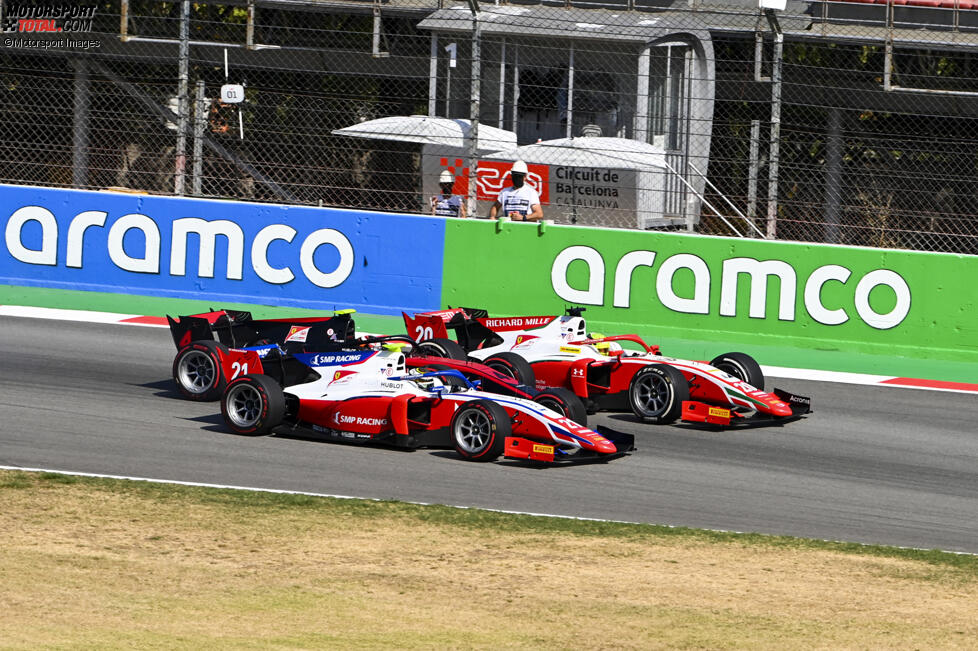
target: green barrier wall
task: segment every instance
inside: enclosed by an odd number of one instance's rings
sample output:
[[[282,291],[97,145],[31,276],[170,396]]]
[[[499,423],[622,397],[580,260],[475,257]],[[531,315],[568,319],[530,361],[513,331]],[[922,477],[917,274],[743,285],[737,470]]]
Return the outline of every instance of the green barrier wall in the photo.
[[[710,349],[774,347],[967,363],[978,363],[978,257],[619,230],[601,230],[564,226],[450,220],[446,232],[443,304],[483,307],[498,315],[559,313],[568,305],[586,305],[590,329],[617,333],[637,332],[655,341],[662,337],[716,343]],[[830,368],[832,364],[808,366]]]

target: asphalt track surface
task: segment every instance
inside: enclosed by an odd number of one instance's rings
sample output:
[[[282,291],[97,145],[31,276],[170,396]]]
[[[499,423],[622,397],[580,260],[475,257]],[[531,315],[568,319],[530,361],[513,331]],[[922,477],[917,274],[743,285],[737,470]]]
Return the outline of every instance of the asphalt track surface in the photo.
[[[767,382],[813,398],[816,414],[783,427],[717,432],[682,426],[644,426],[623,415],[593,415],[592,420],[636,435],[638,450],[630,456],[602,464],[537,468],[510,461],[482,464],[460,461],[450,450],[405,451],[329,443],[287,436],[241,437],[225,432],[217,403],[196,404],[178,399],[169,376],[174,348],[167,329],[0,317],[0,465],[255,487],[729,530],[978,553],[978,399],[972,394],[788,380]]]

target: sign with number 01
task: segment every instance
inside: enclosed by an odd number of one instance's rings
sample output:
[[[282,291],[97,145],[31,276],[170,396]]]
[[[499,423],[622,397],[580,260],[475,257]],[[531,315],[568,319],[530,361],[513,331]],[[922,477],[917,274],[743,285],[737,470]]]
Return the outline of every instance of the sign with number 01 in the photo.
[[[221,87],[221,102],[228,104],[234,104],[243,102],[245,98],[244,86],[238,84],[226,84]]]

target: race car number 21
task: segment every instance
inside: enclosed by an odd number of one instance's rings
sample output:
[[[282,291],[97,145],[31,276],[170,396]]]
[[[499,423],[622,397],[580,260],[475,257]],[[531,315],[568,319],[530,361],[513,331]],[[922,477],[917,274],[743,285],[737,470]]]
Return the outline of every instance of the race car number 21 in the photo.
[[[248,375],[248,364],[246,361],[245,363],[233,362],[232,367],[233,373],[231,379],[232,380],[236,379],[240,375]]]

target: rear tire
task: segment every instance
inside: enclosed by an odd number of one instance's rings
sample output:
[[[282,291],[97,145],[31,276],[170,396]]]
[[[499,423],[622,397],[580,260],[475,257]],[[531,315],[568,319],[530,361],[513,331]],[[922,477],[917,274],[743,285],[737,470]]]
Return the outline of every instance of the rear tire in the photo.
[[[666,424],[674,422],[681,415],[683,402],[689,400],[689,385],[682,373],[673,367],[663,364],[653,364],[641,368],[632,378],[628,392],[629,405],[633,413],[645,422],[652,424]]]
[[[228,352],[228,348],[221,343],[211,340],[198,340],[177,351],[172,367],[172,376],[181,395],[187,399],[197,401],[211,401],[218,400],[224,392],[227,383],[223,371],[221,359]]]
[[[557,387],[541,391],[532,399],[542,405],[583,426],[587,427],[587,411],[581,398],[568,389],[561,387]]]
[[[420,355],[445,358],[463,361],[467,360],[467,355],[463,348],[456,342],[450,339],[438,338],[434,338],[415,344],[414,349]]]
[[[483,363],[496,371],[513,378],[520,384],[532,387],[535,386],[535,375],[531,366],[525,359],[516,353],[508,352],[503,352],[488,357]]]
[[[732,352],[717,356],[709,364],[735,377],[760,390],[764,390],[765,379],[759,364],[749,355],[737,352]]]
[[[499,405],[489,400],[476,400],[465,403],[454,415],[450,425],[452,442],[456,451],[462,458],[470,461],[487,462],[497,459],[504,451],[506,438],[511,436],[511,419],[505,410]]]
[[[226,388],[221,404],[221,409],[226,425],[235,433],[247,435],[261,435],[268,434],[284,420],[286,406],[283,388],[272,378],[263,374],[253,375],[248,374],[233,381]]]

